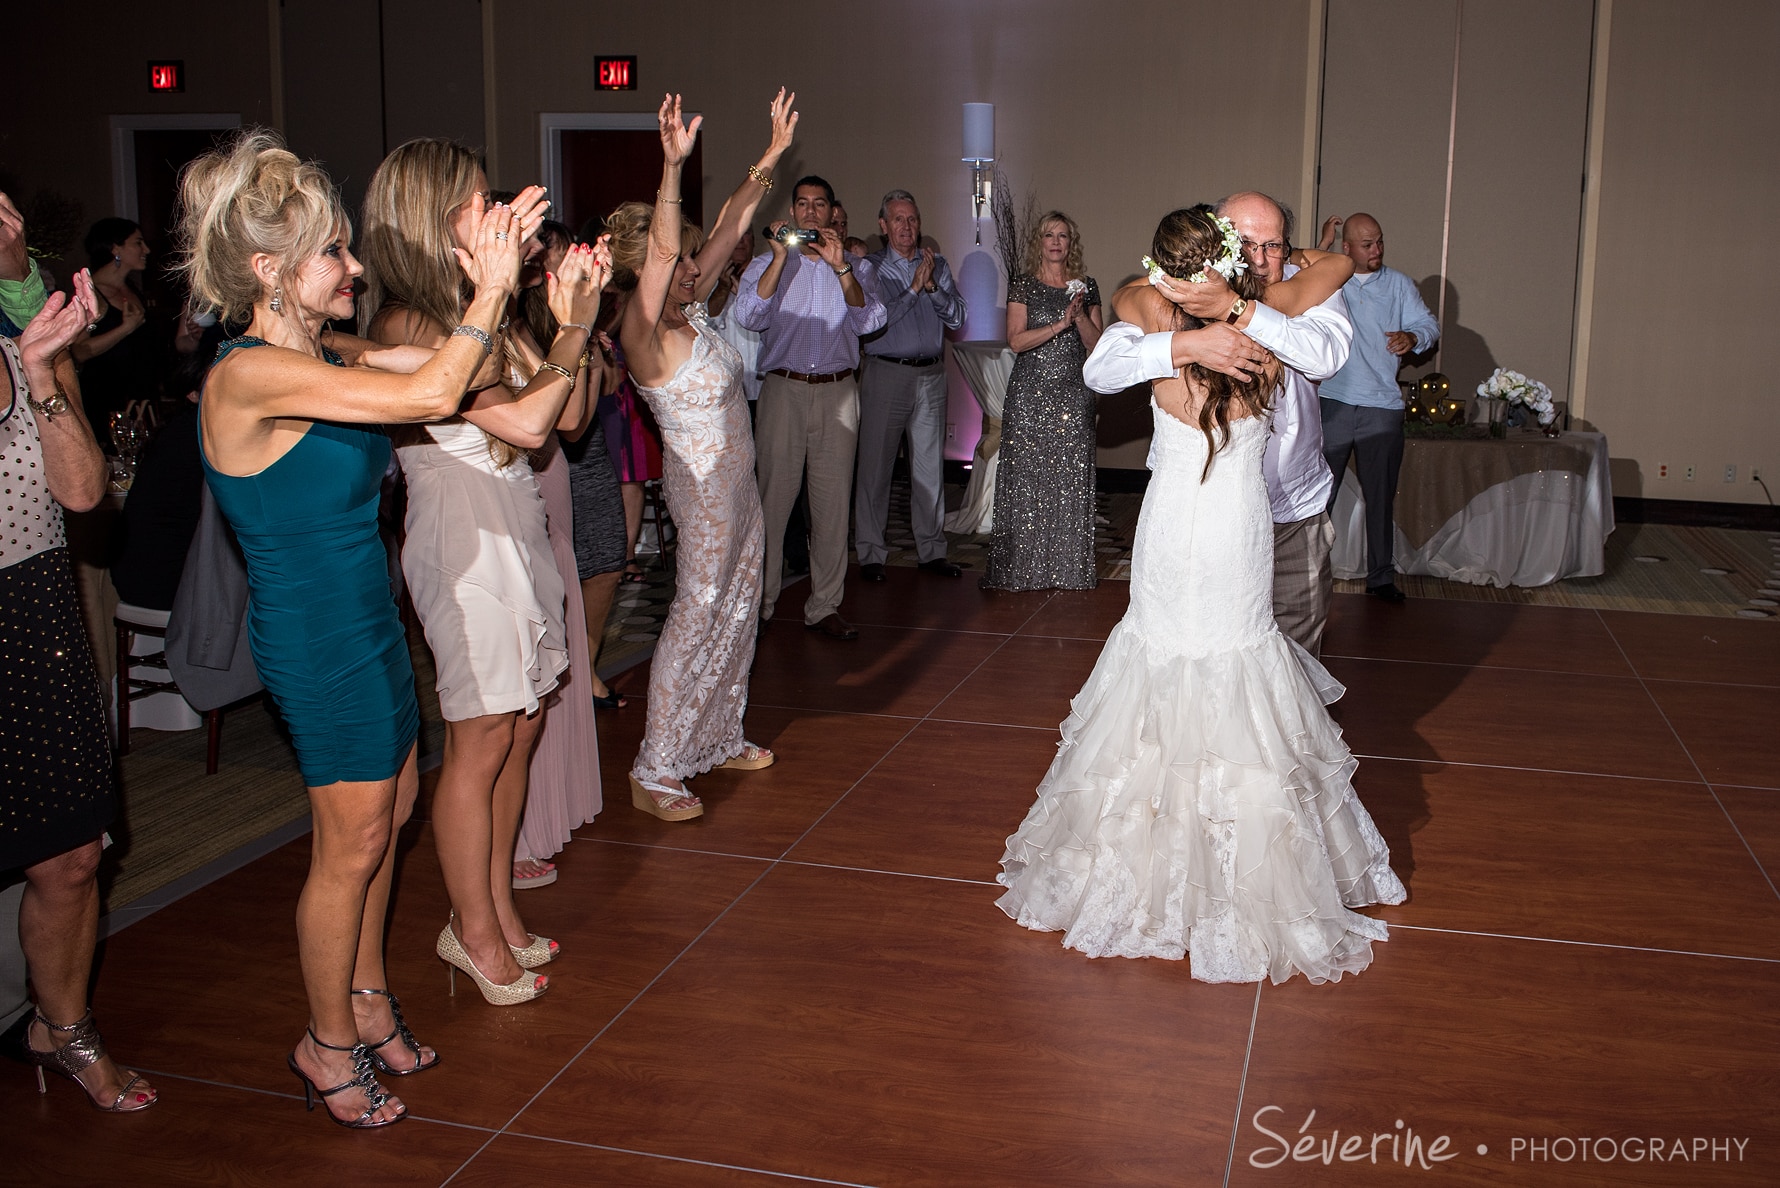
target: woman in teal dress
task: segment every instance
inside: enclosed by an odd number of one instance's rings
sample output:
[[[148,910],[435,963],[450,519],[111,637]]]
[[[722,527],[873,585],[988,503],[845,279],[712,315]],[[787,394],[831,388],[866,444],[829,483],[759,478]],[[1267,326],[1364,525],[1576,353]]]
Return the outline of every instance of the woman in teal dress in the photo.
[[[183,267],[197,302],[249,327],[220,351],[201,401],[200,444],[209,485],[243,547],[251,586],[250,643],[262,680],[280,708],[296,746],[314,817],[314,859],[296,910],[300,955],[310,1011],[308,1031],[288,1058],[312,1110],[316,1093],[335,1122],[358,1129],[384,1126],[403,1118],[406,1109],[376,1078],[424,1071],[439,1059],[409,1033],[383,973],[382,936],[393,871],[395,839],[418,794],[413,680],[376,524],[379,485],[391,453],[380,424],[435,420],[453,413],[473,376],[483,367],[500,317],[516,283],[523,228],[507,207],[478,210],[473,249],[461,258],[477,294],[457,331],[438,352],[379,351],[351,338],[335,343],[354,365],[322,345],[326,321],[353,316],[353,282],[362,270],[346,246],[350,225],[326,173],[289,153],[275,135],[260,130],[191,163],[181,178]]]

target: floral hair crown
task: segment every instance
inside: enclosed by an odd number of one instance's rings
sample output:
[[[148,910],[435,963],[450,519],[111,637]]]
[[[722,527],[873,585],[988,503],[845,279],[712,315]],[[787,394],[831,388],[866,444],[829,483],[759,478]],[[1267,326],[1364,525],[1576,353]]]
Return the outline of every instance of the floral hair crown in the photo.
[[[1215,223],[1222,234],[1224,251],[1217,261],[1204,260],[1204,270],[1196,272],[1186,279],[1191,283],[1205,283],[1208,279],[1206,270],[1218,272],[1227,282],[1233,280],[1236,275],[1246,272],[1248,268],[1243,252],[1240,236],[1229,218],[1221,215],[1215,217]],[[1141,259],[1151,285],[1159,284],[1168,273],[1147,254]]]

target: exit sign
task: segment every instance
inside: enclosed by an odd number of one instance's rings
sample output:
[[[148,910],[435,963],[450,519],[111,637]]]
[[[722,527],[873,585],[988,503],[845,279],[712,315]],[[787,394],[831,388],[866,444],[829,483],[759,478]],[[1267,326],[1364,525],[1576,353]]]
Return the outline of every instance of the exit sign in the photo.
[[[637,58],[633,56],[600,57],[596,59],[597,88],[603,90],[635,90],[637,86],[636,76]]]
[[[181,92],[185,91],[183,60],[167,60],[148,62],[149,85],[152,92]]]

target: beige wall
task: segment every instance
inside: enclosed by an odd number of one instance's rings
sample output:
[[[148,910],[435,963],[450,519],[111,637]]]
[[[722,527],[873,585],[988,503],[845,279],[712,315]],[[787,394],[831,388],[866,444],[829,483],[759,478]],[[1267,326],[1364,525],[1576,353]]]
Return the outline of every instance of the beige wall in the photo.
[[[1609,435],[1620,495],[1764,502],[1748,468],[1780,478],[1780,417],[1764,383],[1780,366],[1769,323],[1780,292],[1759,248],[1779,178],[1780,92],[1772,85],[1772,47],[1780,42],[1780,4],[1744,0],[1693,8],[1652,0],[1327,0],[1323,80],[1316,79],[1324,0],[1266,0],[1243,8],[1243,55],[1220,65],[1203,31],[1229,28],[1230,10],[1209,0],[1109,0],[1091,11],[1053,0],[835,2],[822,19],[855,34],[845,53],[811,51],[766,30],[759,6],[689,2],[670,25],[645,8],[549,0],[384,0],[381,29],[371,7],[346,0],[249,0],[227,7],[166,0],[94,0],[79,6],[37,6],[24,23],[32,47],[9,66],[15,94],[35,96],[0,116],[0,185],[55,188],[83,202],[89,219],[112,213],[110,115],[216,112],[270,124],[280,110],[296,150],[325,160],[354,199],[384,148],[420,134],[452,136],[492,148],[497,185],[537,177],[539,111],[643,111],[670,85],[705,113],[706,196],[713,209],[763,144],[765,98],[780,81],[797,88],[805,120],[784,176],[815,169],[831,177],[864,231],[884,188],[903,185],[921,197],[928,230],[961,272],[985,273],[992,259],[973,247],[966,168],[958,161],[962,102],[995,102],[1000,163],[1018,192],[1069,211],[1082,225],[1089,269],[1108,290],[1133,273],[1156,217],[1174,204],[1252,186],[1292,198],[1316,189],[1298,238],[1308,241],[1320,216],[1368,208],[1387,226],[1388,262],[1420,280],[1438,274],[1455,28],[1462,34],[1448,270],[1454,294],[1444,367],[1462,387],[1491,362],[1515,366],[1586,399],[1585,417]],[[1133,402],[1105,404],[1102,465],[1141,466],[1145,412]],[[587,63],[600,52],[638,54],[643,91],[594,93]],[[157,56],[186,60],[187,93],[148,93],[143,66]],[[998,336],[1000,291],[974,310],[969,337]],[[967,440],[977,416],[962,384],[954,384],[953,418]],[[1577,191],[1590,151],[1602,165],[1586,203]]]
[[[858,34],[843,53],[808,51],[768,26],[757,5],[692,5],[670,24],[646,6],[589,6],[574,0],[484,0],[494,6],[497,185],[516,186],[538,177],[538,112],[651,111],[668,88],[707,116],[703,135],[707,211],[714,211],[766,143],[767,101],[780,83],[797,90],[801,119],[794,156],[777,170],[782,180],[817,171],[834,183],[858,235],[872,233],[879,197],[892,186],[910,189],[921,202],[924,226],[962,275],[990,266],[989,247],[974,248],[967,168],[960,163],[963,102],[995,103],[998,162],[1017,193],[1072,214],[1082,229],[1088,269],[1108,291],[1136,272],[1157,217],[1177,205],[1249,186],[1294,196],[1303,170],[1304,104],[1310,0],[1260,0],[1244,8],[1246,46],[1242,67],[1195,80],[1189,64],[1206,53],[1207,31],[1228,25],[1228,7],[1208,0],[1124,0],[1090,9],[1056,0],[913,0],[899,4],[843,0],[822,7],[822,21]],[[594,91],[591,71],[548,68],[553,53],[535,33],[550,27],[552,43],[586,54],[621,53],[638,55],[640,90],[612,95]],[[1109,408],[1103,465],[1142,466],[1149,421],[1142,409]],[[966,333],[970,338],[998,338],[1006,332],[999,291],[976,302]],[[953,382],[951,418],[972,441],[979,414],[962,383]],[[780,187],[763,217],[783,211],[789,187]]]
[[[1765,249],[1776,194],[1780,194],[1780,90],[1774,82],[1774,50],[1780,43],[1780,6],[1754,0],[1702,9],[1647,0],[1614,0],[1611,13],[1598,253],[1594,266],[1593,319],[1587,363],[1587,415],[1611,441],[1616,493],[1651,498],[1766,503],[1761,488],[1748,480],[1748,467],[1758,464],[1770,490],[1780,476],[1780,406],[1772,390],[1780,359],[1774,323],[1780,300],[1780,275]],[[1725,464],[1738,465],[1736,483],[1722,482]],[[1688,464],[1698,468],[1695,482],[1681,477]],[[1662,463],[1670,465],[1671,478],[1657,477]]]

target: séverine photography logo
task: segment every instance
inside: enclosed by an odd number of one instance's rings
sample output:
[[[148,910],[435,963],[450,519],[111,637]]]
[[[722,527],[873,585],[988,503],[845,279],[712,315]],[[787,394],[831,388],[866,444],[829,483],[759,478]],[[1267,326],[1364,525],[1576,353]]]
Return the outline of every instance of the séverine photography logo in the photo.
[[[1263,1141],[1247,1153],[1248,1164],[1261,1170],[1295,1164],[1369,1163],[1432,1172],[1463,1154],[1473,1159],[1492,1157],[1489,1143],[1466,1144],[1446,1134],[1421,1129],[1400,1117],[1384,1128],[1348,1130],[1333,1126],[1315,1128],[1316,1110],[1311,1108],[1294,1131],[1284,1108],[1268,1104],[1254,1111],[1248,1122]],[[1656,1135],[1604,1136],[1562,1135],[1517,1135],[1495,1145],[1493,1156],[1514,1163],[1744,1163],[1750,1142],[1747,1137]]]

